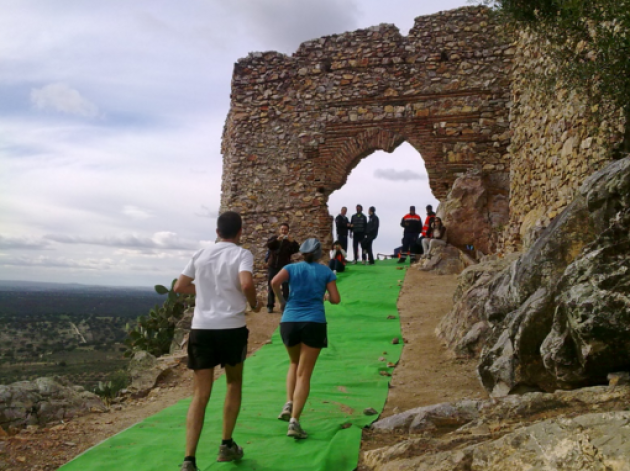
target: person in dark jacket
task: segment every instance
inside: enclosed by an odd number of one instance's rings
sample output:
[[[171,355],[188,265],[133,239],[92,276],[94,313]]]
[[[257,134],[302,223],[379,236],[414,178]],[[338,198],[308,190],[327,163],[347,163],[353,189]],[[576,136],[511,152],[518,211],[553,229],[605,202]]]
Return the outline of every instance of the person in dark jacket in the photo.
[[[340,244],[343,250],[347,252],[348,238],[348,229],[349,221],[346,215],[347,211],[347,207],[342,207],[340,214],[336,216],[335,221],[337,240]]]
[[[367,217],[362,212],[362,205],[358,204],[356,207],[357,213],[351,217],[349,228],[350,232],[349,236],[353,238],[353,245],[354,259],[352,264],[356,264],[359,258],[358,254],[358,250],[360,245],[364,238],[367,227]]]
[[[286,223],[282,223],[279,229],[279,234],[269,238],[266,245],[269,251],[269,257],[267,262],[268,280],[268,289],[267,310],[268,314],[273,312],[275,301],[274,293],[270,283],[275,276],[282,268],[291,263],[291,256],[299,251],[299,245],[289,233],[289,225]],[[285,299],[288,298],[289,292],[288,283],[282,285],[282,289],[284,294]]]
[[[372,245],[373,241],[377,238],[378,234],[379,226],[379,219],[375,212],[375,207],[371,206],[368,211],[369,217],[366,228],[366,233],[363,242],[362,246],[364,251],[363,256],[363,263],[366,264],[365,257],[366,252],[367,254],[368,260],[367,264],[372,265],[374,264],[374,258],[373,254]]]
[[[410,210],[408,214],[403,217],[400,224],[404,228],[403,239],[403,245],[398,263],[405,263],[407,255],[410,253],[410,248],[416,244],[422,230],[422,219],[415,211],[415,206],[410,206]]]

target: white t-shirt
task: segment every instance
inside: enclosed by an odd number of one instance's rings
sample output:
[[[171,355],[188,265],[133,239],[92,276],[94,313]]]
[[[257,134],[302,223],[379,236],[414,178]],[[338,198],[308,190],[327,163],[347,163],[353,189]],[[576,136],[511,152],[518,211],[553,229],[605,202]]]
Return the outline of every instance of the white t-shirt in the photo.
[[[194,314],[192,322],[192,329],[224,329],[239,328],[246,325],[244,312],[246,308],[247,300],[241,289],[239,273],[243,271],[253,272],[253,256],[251,252],[231,242],[219,242],[213,246],[203,249],[194,254],[182,274],[195,280],[196,293]]]

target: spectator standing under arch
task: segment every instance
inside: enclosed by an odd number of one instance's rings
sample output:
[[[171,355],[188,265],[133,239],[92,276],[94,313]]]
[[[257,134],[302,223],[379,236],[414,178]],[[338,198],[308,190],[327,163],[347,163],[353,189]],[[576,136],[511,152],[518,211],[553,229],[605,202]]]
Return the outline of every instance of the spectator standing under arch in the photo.
[[[409,255],[411,247],[416,243],[422,231],[422,221],[420,216],[415,211],[415,206],[410,206],[409,213],[402,218],[400,225],[404,228],[403,235],[403,244],[398,263],[405,263],[407,255]]]
[[[363,244],[364,253],[367,253],[367,257],[368,259],[367,264],[374,265],[374,261],[373,250],[372,246],[373,242],[378,236],[379,224],[379,219],[375,212],[375,207],[371,206],[368,211],[369,217],[366,228],[366,234],[364,239]],[[363,260],[364,265],[366,263],[365,258]]]
[[[357,213],[352,216],[349,224],[350,235],[353,239],[353,245],[354,259],[352,264],[356,264],[359,259],[359,247],[364,239],[367,226],[367,217],[362,212],[362,205],[358,204],[356,208]],[[365,254],[362,254],[362,259],[365,259]]]
[[[337,240],[340,244],[343,250],[347,252],[348,242],[349,221],[346,215],[347,213],[347,207],[343,206],[341,209],[340,214],[336,216],[335,221]]]

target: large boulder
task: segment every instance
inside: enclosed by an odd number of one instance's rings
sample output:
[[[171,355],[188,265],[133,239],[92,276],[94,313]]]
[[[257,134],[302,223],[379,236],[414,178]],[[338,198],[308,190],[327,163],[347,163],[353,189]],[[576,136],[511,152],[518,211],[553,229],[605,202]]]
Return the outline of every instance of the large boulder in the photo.
[[[373,424],[374,434],[391,434],[399,439],[395,445],[367,451],[362,456],[362,467],[375,471],[421,470],[466,471],[489,471],[547,469],[621,471],[630,469],[630,414],[626,409],[630,394],[630,387],[616,385],[602,386],[552,393],[532,393],[482,401],[463,401],[413,409],[387,418]],[[624,373],[619,373],[617,379],[629,377]],[[400,440],[404,435],[410,438]]]
[[[630,343],[628,334],[630,274],[630,157],[616,162],[588,178],[579,190],[573,202],[547,227],[529,250],[507,268],[483,284],[477,284],[462,296],[456,307],[468,306],[473,314],[447,337],[449,346],[474,352],[464,341],[469,333],[483,338],[486,344],[482,350],[479,371],[484,386],[494,395],[536,389],[548,391],[602,383],[610,372],[630,367]],[[467,332],[462,326],[471,327]]]
[[[79,416],[92,411],[105,412],[107,408],[100,397],[90,392],[85,391],[83,387],[74,385],[59,377],[51,378],[43,377],[32,381],[23,381],[5,385],[0,385],[0,427],[6,430],[10,428],[20,428],[30,425],[44,425]]]
[[[449,243],[464,251],[468,245],[474,247],[471,255],[479,252],[484,254],[493,253],[495,248],[496,238],[509,219],[509,186],[507,174],[494,174],[486,177],[479,169],[470,169],[467,173],[457,178],[445,201],[440,206],[438,212],[448,230]]]
[[[443,245],[434,245],[430,253],[419,260],[415,265],[418,270],[423,271],[428,271],[440,275],[453,275],[460,274],[469,263],[475,263],[470,258],[457,248],[449,244]]]
[[[519,254],[512,254],[504,257],[487,258],[479,263],[468,267],[458,276],[458,285],[453,297],[454,306],[450,312],[442,318],[436,330],[436,334],[458,357],[478,357],[485,343],[490,332],[490,325],[484,314],[484,303],[490,296],[490,282],[508,266],[518,258]]]
[[[378,449],[366,453],[364,461],[368,469],[375,471],[399,471],[403,470],[426,471],[503,471],[507,470],[522,471],[530,470],[603,471],[627,471],[630,467],[630,412],[617,412],[585,414],[574,418],[556,418],[522,428],[495,440],[485,440],[480,443],[463,448],[431,454],[426,453],[420,456],[413,456],[418,450],[439,449],[441,443],[424,439],[409,440],[387,449]]]
[[[184,311],[182,318],[176,323],[172,342],[169,351],[170,354],[179,354],[187,352],[187,347],[194,311],[194,306]]]
[[[129,364],[128,369],[131,379],[131,384],[126,390],[135,397],[143,397],[149,394],[153,388],[155,388],[159,380],[168,375],[181,363],[187,359],[187,355],[181,352],[177,352],[170,355],[164,355],[158,358],[145,351],[138,351],[134,355]]]
[[[557,287],[556,304],[551,331],[542,344],[541,351],[545,366],[564,384],[575,385],[606,381],[606,375],[613,371],[628,369],[630,363],[630,172],[619,171],[601,185],[595,185],[589,196],[589,207],[597,224],[601,229],[596,240],[567,268]]]

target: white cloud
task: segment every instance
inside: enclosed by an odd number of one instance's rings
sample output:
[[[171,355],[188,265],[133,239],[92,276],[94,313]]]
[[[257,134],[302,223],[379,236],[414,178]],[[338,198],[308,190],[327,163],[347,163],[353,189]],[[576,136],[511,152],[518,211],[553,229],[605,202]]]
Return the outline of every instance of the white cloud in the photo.
[[[125,205],[122,211],[123,214],[137,219],[146,219],[154,217],[154,216],[151,212],[132,205]]]
[[[406,0],[321,0],[313,3],[290,0],[237,0],[229,2],[192,2],[185,8],[164,0],[110,1],[106,2],[70,1],[60,9],[56,3],[37,0],[0,0],[4,7],[0,19],[0,53],[4,66],[0,68],[0,187],[0,226],[4,238],[0,240],[0,278],[138,285],[164,283],[179,273],[195,249],[214,243],[216,218],[221,196],[221,137],[230,103],[230,83],[234,62],[251,51],[277,50],[292,54],[303,41],[387,22],[408,28],[416,16],[465,5],[467,0],[445,0],[439,4]],[[410,205],[436,204],[425,181],[376,179],[373,172],[378,169],[408,169],[420,175],[426,173],[415,149],[410,151],[410,159],[401,161],[399,149],[394,159],[388,154],[366,158],[337,196],[330,199],[331,208],[376,205],[383,227],[374,248],[388,250],[400,242],[399,221]],[[39,248],[55,257],[37,258]],[[15,265],[6,265],[9,254]]]
[[[199,217],[207,218],[211,218],[212,219],[216,218],[220,215],[219,214],[218,210],[213,210],[204,205],[201,205],[201,211],[195,212],[194,214]]]
[[[34,107],[41,110],[51,109],[60,112],[90,118],[96,118],[99,114],[98,107],[86,99],[76,90],[63,83],[53,83],[38,89],[32,89],[30,97]]]
[[[0,249],[19,249],[36,250],[45,249],[49,248],[50,244],[48,241],[43,240],[39,238],[35,238],[28,236],[16,236],[18,237],[0,235]]]
[[[108,270],[112,268],[116,265],[112,259],[80,259],[80,260],[62,257],[57,257],[39,256],[35,257],[21,256],[0,258],[0,265],[5,266],[18,266],[39,267],[62,268],[68,268],[90,270]]]
[[[176,233],[168,232],[159,232],[150,237],[145,237],[134,234],[127,234],[115,236],[72,236],[60,234],[50,234],[45,236],[45,239],[63,244],[79,244],[126,248],[147,249],[178,250],[194,250],[199,248],[199,242],[183,239],[179,237]]]
[[[374,172],[374,178],[381,179],[393,181],[400,181],[423,180],[427,180],[427,176],[408,169],[404,170],[398,170],[390,168],[386,169],[376,169]]]
[[[359,12],[358,3],[353,0],[329,0],[307,1],[281,0],[241,0],[223,3],[224,8],[232,14],[244,33],[254,38],[265,50],[272,49],[287,53],[293,53],[302,42],[324,36],[356,29]]]

